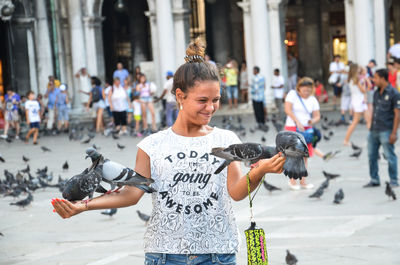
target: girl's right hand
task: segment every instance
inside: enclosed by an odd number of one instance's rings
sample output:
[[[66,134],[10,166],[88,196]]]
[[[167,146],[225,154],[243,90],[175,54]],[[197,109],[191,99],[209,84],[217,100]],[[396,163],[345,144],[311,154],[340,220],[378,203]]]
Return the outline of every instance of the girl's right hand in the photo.
[[[62,218],[69,218],[82,212],[86,210],[87,210],[87,208],[86,204],[81,201],[77,201],[73,202],[73,203],[67,200],[55,198],[51,202],[54,208],[53,212],[57,212]]]

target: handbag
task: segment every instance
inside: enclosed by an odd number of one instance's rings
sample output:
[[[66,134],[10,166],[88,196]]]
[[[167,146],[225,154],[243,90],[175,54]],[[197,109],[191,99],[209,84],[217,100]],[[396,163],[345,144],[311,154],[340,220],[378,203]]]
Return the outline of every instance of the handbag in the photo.
[[[251,199],[250,192],[250,186],[249,171],[246,175],[247,181],[248,191],[250,206],[250,221],[251,223],[249,228],[245,232],[247,251],[248,265],[268,265],[268,257],[267,253],[265,231],[261,228],[256,228],[256,223],[253,217],[252,204],[253,200],[259,189],[263,181],[265,176],[262,179],[255,193]]]
[[[321,139],[321,131],[314,126],[313,127],[308,129],[304,131],[299,131],[298,127],[296,130],[296,131],[304,136],[306,143],[311,144],[315,148],[317,144]],[[299,99],[307,113],[311,116],[309,117],[312,118],[312,116],[311,114],[306,107],[302,99],[298,93],[297,92],[297,97],[298,95]]]

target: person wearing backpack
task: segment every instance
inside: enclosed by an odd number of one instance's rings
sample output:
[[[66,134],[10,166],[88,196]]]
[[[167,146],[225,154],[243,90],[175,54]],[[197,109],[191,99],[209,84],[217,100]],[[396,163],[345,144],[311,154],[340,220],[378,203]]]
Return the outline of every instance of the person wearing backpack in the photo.
[[[103,89],[101,86],[101,82],[98,77],[92,76],[91,79],[92,88],[89,94],[89,99],[87,109],[91,106],[95,112],[96,114],[96,132],[101,132],[104,130],[103,121],[103,111],[106,106],[103,97]]]

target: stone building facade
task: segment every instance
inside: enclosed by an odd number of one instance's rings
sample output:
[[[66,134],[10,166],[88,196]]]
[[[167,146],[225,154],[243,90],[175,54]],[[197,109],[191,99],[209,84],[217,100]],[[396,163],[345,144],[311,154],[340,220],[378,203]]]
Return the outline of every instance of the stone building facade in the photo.
[[[122,61],[131,72],[137,65],[161,88],[165,72],[176,69],[183,61],[185,49],[191,38],[204,36],[208,44],[208,52],[214,60],[222,65],[230,58],[247,62],[249,74],[256,64],[267,78],[267,101],[272,102],[272,92],[269,88],[273,69],[280,68],[285,77],[287,70],[287,51],[293,52],[299,60],[299,75],[306,75],[326,81],[328,74],[328,66],[336,50],[344,52],[344,58],[364,65],[372,58],[376,59],[379,66],[384,66],[389,45],[400,40],[400,1],[388,0],[134,0],[0,0],[0,75],[0,93],[8,87],[13,87],[22,95],[29,90],[44,94],[49,75],[54,75],[64,83],[68,84],[74,108],[78,111],[80,104],[78,95],[79,85],[74,75],[81,67],[86,67],[90,75],[96,75],[102,80],[110,79],[118,61]]]

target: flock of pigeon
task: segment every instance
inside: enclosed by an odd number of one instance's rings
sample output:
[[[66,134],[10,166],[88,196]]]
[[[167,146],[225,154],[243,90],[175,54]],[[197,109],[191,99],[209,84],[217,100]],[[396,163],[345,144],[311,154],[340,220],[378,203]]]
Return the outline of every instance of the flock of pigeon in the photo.
[[[71,201],[76,200],[83,200],[88,201],[93,198],[94,192],[105,194],[117,191],[123,186],[128,185],[137,187],[148,193],[154,192],[150,185],[154,181],[140,175],[129,168],[105,158],[97,151],[101,148],[92,143],[92,147],[86,150],[87,158],[91,159],[92,165],[81,173],[67,180],[59,176],[57,182],[53,184],[54,174],[48,171],[47,167],[37,169],[36,172],[31,171],[29,164],[30,158],[22,155],[22,160],[27,166],[14,174],[4,169],[5,180],[0,178],[0,195],[12,197],[19,200],[9,204],[23,209],[31,204],[34,198],[33,193],[46,188],[58,188],[63,197]],[[271,157],[281,151],[286,157],[284,168],[284,174],[290,178],[299,178],[308,174],[304,163],[304,157],[308,157],[308,150],[304,138],[299,133],[282,131],[284,124],[273,115],[271,121],[277,133],[275,141],[276,146],[265,146],[266,138],[262,135],[260,143],[248,143],[232,145],[226,148],[214,148],[210,153],[226,160],[215,173],[219,172],[233,161],[240,161],[249,166],[261,159]],[[70,128],[69,141],[78,141],[84,144],[90,144],[96,134],[91,130],[86,131],[85,126],[76,126]],[[222,118],[222,127],[236,132],[243,142],[246,136],[247,132],[240,116],[237,117],[237,124],[231,116]],[[338,178],[340,174],[334,174],[323,171],[326,180],[308,197],[320,199],[328,187],[331,180]],[[324,117],[321,123],[324,141],[329,141],[335,133],[330,128],[341,125]],[[345,197],[342,187],[334,195],[333,203],[340,204]],[[269,130],[268,124],[254,128],[250,128],[249,132],[253,134],[258,130],[262,131],[264,136]],[[352,143],[353,152],[350,157],[359,158],[362,152],[362,148]],[[396,195],[387,181],[385,193],[389,198],[396,200]],[[297,258],[287,250],[286,264],[297,264]],[[264,181],[263,185],[270,192],[278,191],[282,189]],[[138,217],[147,225],[150,216],[137,210]],[[105,136],[111,136],[115,140],[120,139],[118,133],[107,129]],[[117,209],[108,209],[100,213],[111,217],[117,213]],[[323,157],[327,161],[335,156],[341,151],[331,151]],[[70,169],[66,160],[61,167],[64,172]],[[42,152],[52,152],[47,146],[41,146]],[[122,150],[126,147],[117,142],[117,148]],[[6,159],[0,155],[0,163],[5,163]],[[106,189],[104,184],[108,184],[110,188]],[[20,199],[21,195],[25,197]]]

